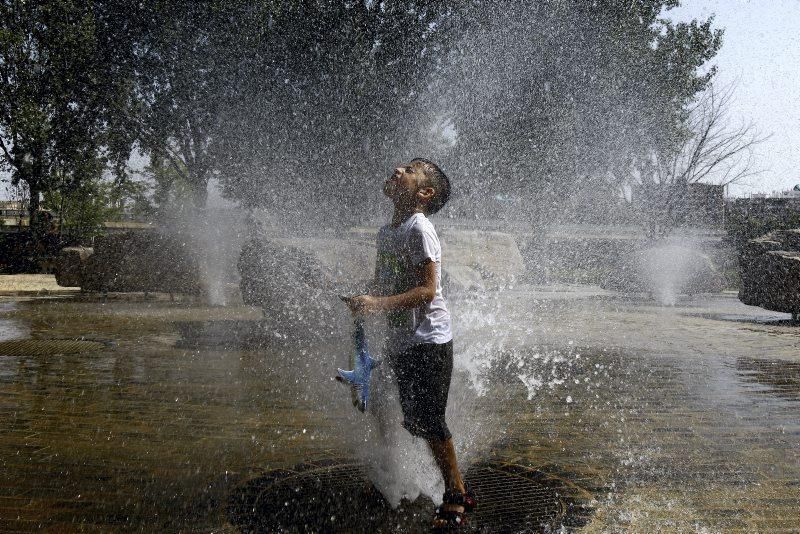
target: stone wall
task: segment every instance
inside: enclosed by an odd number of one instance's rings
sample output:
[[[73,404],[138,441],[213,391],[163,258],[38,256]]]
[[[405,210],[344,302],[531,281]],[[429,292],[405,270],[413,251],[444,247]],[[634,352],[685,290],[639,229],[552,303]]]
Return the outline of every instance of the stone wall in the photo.
[[[741,282],[739,298],[743,303],[779,312],[790,313],[796,316],[800,313],[800,229],[777,230],[758,238],[749,240],[743,249],[739,260]]]
[[[610,238],[591,238],[578,235],[569,238],[544,236],[532,234],[521,234],[516,238],[525,261],[528,279],[536,284],[564,283],[600,284],[609,271],[614,268],[619,258],[643,246],[646,242],[642,239]]]

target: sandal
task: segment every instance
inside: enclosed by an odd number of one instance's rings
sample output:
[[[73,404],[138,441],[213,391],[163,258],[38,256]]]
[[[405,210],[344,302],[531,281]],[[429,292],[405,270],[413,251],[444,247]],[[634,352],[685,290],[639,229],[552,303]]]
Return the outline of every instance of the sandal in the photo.
[[[475,495],[470,486],[468,482],[464,481],[465,492],[463,495],[463,505],[465,509],[465,512],[470,513],[477,509],[477,501]]]
[[[434,530],[445,530],[463,527],[466,523],[466,514],[475,510],[477,506],[477,502],[471,489],[465,482],[465,494],[451,489],[444,492],[442,505],[436,508],[433,521],[443,521],[447,524],[441,527],[434,527]],[[461,506],[463,511],[447,510],[443,509],[445,505]]]
[[[446,491],[443,497],[443,504],[451,504],[463,506],[466,513],[472,513],[477,507],[477,501],[475,495],[468,482],[464,482],[465,491],[463,494],[457,491],[451,490]]]
[[[444,520],[445,524],[441,526],[433,526],[433,532],[445,532],[462,528],[466,525],[466,513],[463,511],[458,511],[444,510],[441,506],[436,509],[433,520],[435,522]]]

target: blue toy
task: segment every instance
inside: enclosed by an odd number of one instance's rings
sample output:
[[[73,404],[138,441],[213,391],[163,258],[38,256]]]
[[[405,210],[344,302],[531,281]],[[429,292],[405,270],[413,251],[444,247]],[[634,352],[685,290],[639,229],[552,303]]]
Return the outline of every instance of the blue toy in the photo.
[[[359,317],[355,319],[355,328],[353,336],[355,347],[355,352],[350,354],[349,363],[353,370],[349,371],[339,368],[337,379],[352,386],[353,394],[353,404],[363,413],[367,408],[369,397],[369,383],[372,370],[379,365],[380,362],[372,358],[369,353],[364,328],[363,319]]]

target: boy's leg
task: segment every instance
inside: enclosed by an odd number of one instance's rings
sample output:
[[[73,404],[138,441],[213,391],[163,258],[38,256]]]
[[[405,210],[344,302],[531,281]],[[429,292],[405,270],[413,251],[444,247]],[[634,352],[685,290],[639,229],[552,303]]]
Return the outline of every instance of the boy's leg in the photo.
[[[452,437],[445,440],[429,439],[427,442],[442,474],[447,492],[456,492],[462,495],[466,493],[464,483],[457,465],[456,454],[453,446]],[[452,504],[442,503],[440,510],[443,512],[450,512],[458,514],[462,514],[467,510],[463,504]],[[438,512],[434,518],[433,523],[434,528],[446,528],[453,525],[443,514]]]
[[[434,458],[442,474],[444,481],[446,490],[453,490],[463,494],[465,491],[463,480],[457,464],[457,460],[453,444],[452,437],[445,440],[428,439],[427,442],[432,452]]]
[[[401,355],[397,360],[395,370],[404,418],[403,426],[413,435],[421,437],[427,442],[443,478],[447,492],[465,494],[465,487],[458,465],[451,435],[445,421],[445,415],[453,363],[452,350],[452,342],[439,345],[429,344],[417,345]],[[466,511],[462,504],[442,504],[441,511],[462,514]],[[433,523],[436,528],[448,526],[448,520],[438,514]]]

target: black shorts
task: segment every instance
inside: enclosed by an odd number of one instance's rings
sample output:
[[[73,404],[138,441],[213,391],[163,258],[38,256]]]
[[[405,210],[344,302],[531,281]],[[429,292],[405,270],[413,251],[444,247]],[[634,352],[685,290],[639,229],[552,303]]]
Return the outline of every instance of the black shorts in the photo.
[[[396,377],[402,411],[404,416],[403,426],[413,435],[427,439],[447,440],[452,436],[444,420],[453,365],[453,356],[452,341],[442,344],[422,344],[416,345],[391,358],[392,366]]]

